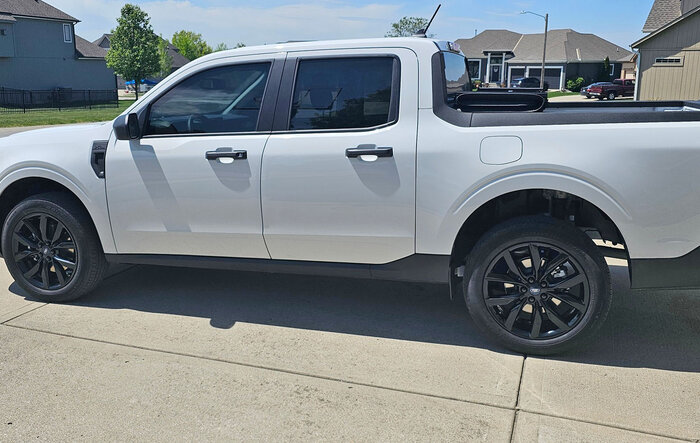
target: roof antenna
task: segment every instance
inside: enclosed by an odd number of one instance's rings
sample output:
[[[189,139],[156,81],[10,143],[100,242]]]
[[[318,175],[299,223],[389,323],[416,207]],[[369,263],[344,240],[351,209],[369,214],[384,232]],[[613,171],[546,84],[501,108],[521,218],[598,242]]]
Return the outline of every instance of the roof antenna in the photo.
[[[419,30],[414,36],[419,37],[423,37],[423,38],[427,37],[427,31],[431,25],[441,6],[441,4],[439,4],[435,11],[430,20],[425,28]]]

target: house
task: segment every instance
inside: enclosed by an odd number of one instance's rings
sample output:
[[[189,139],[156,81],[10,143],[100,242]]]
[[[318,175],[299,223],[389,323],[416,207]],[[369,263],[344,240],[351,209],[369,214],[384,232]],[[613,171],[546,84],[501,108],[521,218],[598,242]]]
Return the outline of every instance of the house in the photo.
[[[543,54],[544,33],[534,34],[522,34],[506,30],[487,30],[469,39],[456,40],[469,62],[469,69],[473,79],[492,84],[510,84],[513,79],[524,77],[540,77]],[[598,80],[603,62],[607,56],[611,62],[610,79],[620,77],[624,63],[629,63],[634,53],[592,34],[582,34],[571,29],[549,30],[547,37],[545,81],[549,84],[550,89],[565,89],[567,79],[582,77],[589,83]]]
[[[79,90],[115,90],[116,82],[114,72],[106,66],[105,50],[75,35],[74,28],[79,20],[40,0],[2,0],[0,4],[0,88],[6,88],[26,90],[50,90],[58,88],[65,88]]]
[[[656,0],[642,31],[649,34],[631,45],[638,51],[638,65],[637,100],[700,100],[700,0]]]
[[[191,61],[188,58],[184,57],[175,46],[168,42],[167,51],[172,60],[171,73],[182,67]],[[112,34],[104,34],[92,43],[108,51],[111,46],[111,40]],[[125,80],[118,75],[118,89],[125,89]]]

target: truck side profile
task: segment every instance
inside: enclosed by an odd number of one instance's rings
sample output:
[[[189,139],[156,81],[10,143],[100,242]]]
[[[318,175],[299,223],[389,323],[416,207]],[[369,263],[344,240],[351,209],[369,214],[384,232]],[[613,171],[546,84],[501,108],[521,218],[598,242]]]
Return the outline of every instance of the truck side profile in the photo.
[[[17,284],[35,298],[52,302],[72,301],[97,287],[109,263],[154,264],[249,271],[305,273],[448,284],[453,300],[464,300],[475,323],[488,336],[516,351],[543,354],[559,352],[591,340],[606,317],[613,296],[606,256],[627,260],[633,288],[700,287],[700,196],[696,171],[700,158],[700,102],[548,104],[542,94],[473,93],[465,58],[454,44],[416,37],[280,44],[223,51],[197,59],[165,79],[112,122],[29,131],[0,139],[0,252]]]

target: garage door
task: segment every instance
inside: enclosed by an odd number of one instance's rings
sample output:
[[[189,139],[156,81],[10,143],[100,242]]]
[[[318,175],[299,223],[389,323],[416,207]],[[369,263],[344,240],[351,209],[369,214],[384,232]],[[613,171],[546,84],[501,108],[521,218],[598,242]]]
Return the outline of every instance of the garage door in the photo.
[[[561,80],[562,68],[545,68],[545,82],[548,83],[550,89],[562,89]],[[539,79],[541,72],[541,68],[529,67],[528,70],[529,77],[534,77]]]

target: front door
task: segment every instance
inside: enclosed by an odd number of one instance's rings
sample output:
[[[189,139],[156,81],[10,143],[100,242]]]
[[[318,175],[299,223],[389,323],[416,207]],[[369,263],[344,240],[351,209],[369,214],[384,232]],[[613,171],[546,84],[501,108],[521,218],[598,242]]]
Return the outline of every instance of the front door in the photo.
[[[263,157],[262,190],[264,237],[273,259],[379,264],[403,258],[415,253],[415,175],[418,98],[417,93],[418,66],[415,53],[403,49],[346,51],[322,51],[290,53],[287,59],[283,84],[290,84],[289,89],[281,91],[277,109],[286,111],[280,120],[282,125],[269,139]]]
[[[272,63],[268,60],[215,66],[197,73],[181,81],[150,104],[144,135],[140,140],[118,141],[109,150],[106,157],[106,181],[109,209],[117,251],[122,254],[164,254],[269,258],[262,236],[259,176],[262,153],[270,132],[257,132],[258,119]]]
[[[502,83],[503,77],[503,56],[492,56],[490,62],[490,83]]]

